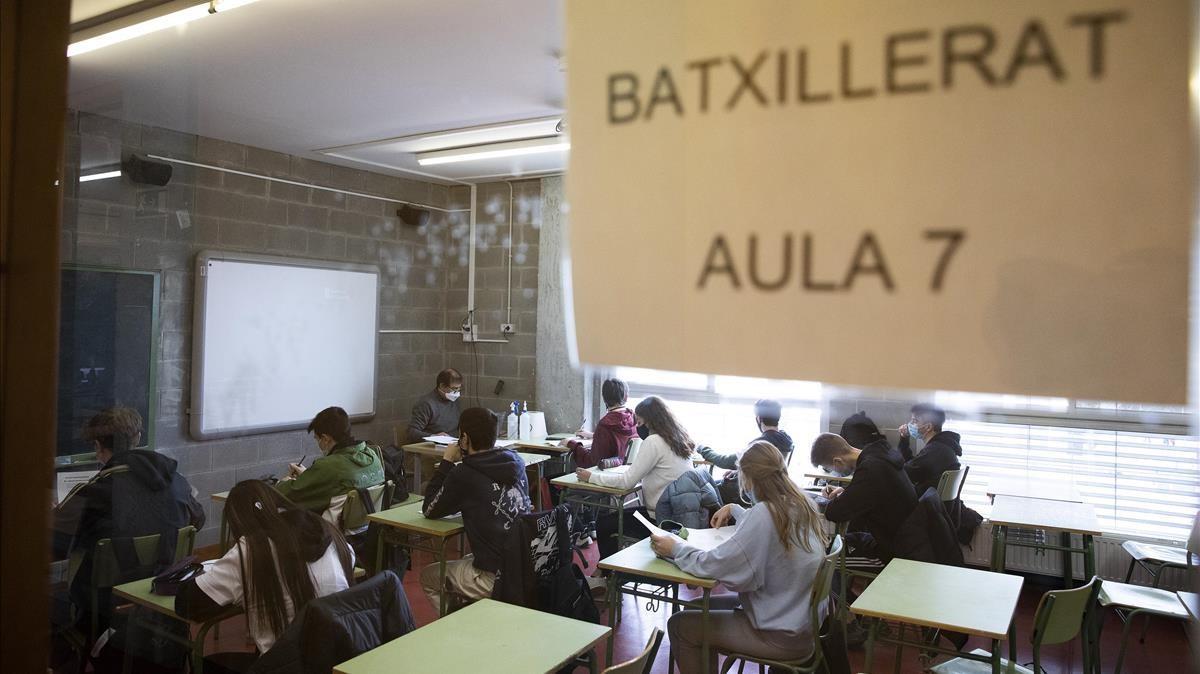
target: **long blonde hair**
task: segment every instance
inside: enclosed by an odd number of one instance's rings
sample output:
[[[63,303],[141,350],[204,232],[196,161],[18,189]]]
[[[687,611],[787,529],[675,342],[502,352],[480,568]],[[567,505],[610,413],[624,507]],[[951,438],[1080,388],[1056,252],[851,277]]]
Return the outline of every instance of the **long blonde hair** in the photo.
[[[809,537],[814,534],[820,542],[822,551],[827,543],[827,537],[820,523],[820,516],[811,500],[803,494],[789,476],[784,458],[779,449],[769,442],[760,440],[752,443],[743,454],[738,463],[740,478],[744,489],[752,490],[757,501],[765,503],[772,517],[778,535],[785,550],[790,552],[794,538],[806,552],[813,552]]]

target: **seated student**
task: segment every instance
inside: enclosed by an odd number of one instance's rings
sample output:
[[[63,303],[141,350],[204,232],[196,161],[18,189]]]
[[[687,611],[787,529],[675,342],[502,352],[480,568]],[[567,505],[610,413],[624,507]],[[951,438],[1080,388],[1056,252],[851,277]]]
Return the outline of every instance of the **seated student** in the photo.
[[[447,368],[438,373],[434,390],[420,397],[413,405],[407,431],[408,443],[420,443],[427,436],[445,436],[455,432],[459,425],[460,409],[458,401],[463,391],[463,376],[457,369]]]
[[[908,423],[899,427],[900,439],[898,448],[905,461],[903,468],[914,485],[918,498],[930,487],[936,488],[943,472],[960,468],[959,458],[962,454],[959,433],[941,430],[947,417],[943,410],[930,404],[919,404],[911,407],[911,416]],[[911,447],[913,437],[924,441],[924,448],[914,457]]]
[[[874,442],[881,440],[886,440],[886,436],[881,432],[876,424],[865,412],[859,411],[846,418],[842,423],[838,434],[842,436],[852,447],[863,448]]]
[[[469,408],[461,414],[458,442],[447,446],[425,492],[423,514],[430,518],[438,518],[461,512],[472,554],[446,563],[446,581],[454,591],[473,599],[489,597],[492,592],[505,541],[520,515],[531,512],[531,505],[524,461],[515,451],[495,447],[498,419],[494,413],[484,408]],[[435,609],[440,608],[442,588],[439,584],[439,565],[435,563],[423,568],[420,575],[422,587]]]
[[[761,435],[750,442],[766,441],[776,446],[785,457],[785,464],[789,463],[794,447],[793,441],[789,434],[779,429],[782,407],[778,401],[767,399],[757,400],[754,406],[755,422]],[[737,460],[745,449],[733,452],[719,452],[708,447],[700,447],[696,450],[706,460],[717,467],[731,471],[723,476],[719,489],[723,502],[728,503],[736,502],[739,493],[738,476],[736,469]]]
[[[630,440],[637,435],[636,422],[633,412],[626,407],[628,388],[625,382],[619,379],[611,378],[602,382],[601,393],[608,412],[597,423],[594,434],[581,430],[578,434],[582,437],[592,437],[592,442],[590,448],[576,441],[569,439],[563,441],[564,446],[571,447],[576,468],[592,468],[604,459],[617,458],[624,462],[626,449]]]
[[[905,520],[917,505],[917,497],[910,482],[902,469],[903,459],[884,439],[874,442],[861,449],[852,447],[841,435],[824,432],[813,441],[810,460],[814,466],[837,475],[853,475],[852,480],[844,487],[827,487],[823,495],[829,500],[824,511],[825,518],[834,523],[853,521],[866,531],[848,533],[845,540],[850,547],[849,554],[859,557],[869,557],[886,562],[892,558],[897,536]]]
[[[692,468],[691,455],[694,443],[662,399],[656,396],[648,396],[636,406],[634,412],[638,425],[638,435],[644,439],[628,469],[623,471],[608,471],[576,469],[578,480],[599,485],[628,489],[641,482],[642,488],[643,513],[653,517],[655,506],[668,485]],[[614,553],[619,548],[616,538],[618,513],[607,512],[598,518],[596,525],[601,559]],[[623,527],[626,534],[637,537],[644,537],[649,533],[633,516],[634,509],[627,509],[621,515],[624,519]]]
[[[307,430],[313,434],[321,454],[307,469],[303,465],[290,464],[288,478],[277,483],[275,487],[281,494],[299,506],[320,514],[329,508],[331,499],[358,488],[366,488],[382,484],[386,480],[380,457],[365,442],[354,439],[347,413],[341,407],[329,407],[319,413],[310,423]]]
[[[173,561],[178,529],[190,525],[202,528],[206,516],[186,478],[179,474],[175,460],[152,450],[134,449],[141,440],[142,420],[137,411],[127,407],[112,407],[92,417],[84,429],[84,437],[93,444],[101,469],[91,480],[75,488],[54,511],[54,535],[55,559],[78,554],[81,563],[69,589],[72,602],[83,611],[90,611],[91,582],[94,547],[100,539],[136,537],[159,534],[158,565],[164,568]],[[108,609],[111,605],[108,590],[103,590],[99,596],[101,632],[107,625]]]
[[[812,585],[825,553],[827,541],[816,509],[790,478],[783,455],[773,444],[757,440],[745,451],[739,463],[742,486],[747,502],[754,504],[748,510],[737,504],[726,504],[711,518],[714,528],[737,521],[733,536],[711,550],[703,551],[672,535],[652,537],[652,546],[657,554],[673,559],[679,569],[698,576],[716,579],[739,594],[712,597],[709,621],[710,649],[709,671],[716,671],[717,648],[778,660],[798,660],[810,656],[813,643],[812,631],[821,626],[810,624]],[[700,611],[687,610],[674,614],[668,622],[669,637],[682,672],[701,671],[702,616]]]
[[[268,651],[302,608],[310,601],[348,588],[353,578],[354,552],[335,526],[308,510],[297,506],[261,480],[248,480],[239,483],[230,491],[223,510],[234,545],[201,575],[181,585],[175,599],[175,612],[188,620],[203,621],[220,614],[224,608],[234,605],[245,607],[248,629],[258,653],[219,653],[205,658],[204,672],[245,672],[259,655]]]

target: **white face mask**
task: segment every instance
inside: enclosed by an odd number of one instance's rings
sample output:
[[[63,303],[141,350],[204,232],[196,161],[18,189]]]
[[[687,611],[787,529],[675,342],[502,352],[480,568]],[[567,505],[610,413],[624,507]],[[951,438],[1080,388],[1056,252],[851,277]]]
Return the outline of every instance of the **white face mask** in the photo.
[[[458,400],[461,395],[461,391],[450,391],[445,394],[445,396],[449,401],[453,402]]]

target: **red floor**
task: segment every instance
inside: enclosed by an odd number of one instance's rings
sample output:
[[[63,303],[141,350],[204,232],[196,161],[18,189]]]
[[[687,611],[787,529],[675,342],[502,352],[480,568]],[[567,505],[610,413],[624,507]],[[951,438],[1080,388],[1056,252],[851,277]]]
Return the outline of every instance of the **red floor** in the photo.
[[[1122,672],[1130,674],[1181,674],[1199,671],[1181,623],[1160,619],[1151,620],[1145,643],[1141,645],[1132,635]],[[652,629],[658,625],[665,630],[669,607],[659,605],[656,610],[647,610],[646,601],[625,597],[623,607],[623,622],[616,630],[615,659],[618,663],[636,656],[644,646]],[[1046,647],[1042,650],[1042,664],[1048,674],[1076,674],[1082,672],[1078,642]],[[1027,584],[1018,609],[1019,661],[1023,664],[1032,660],[1029,642],[1034,612],[1042,590]],[[419,627],[434,619],[434,610],[422,592],[417,578],[420,567],[430,559],[421,554],[405,578],[405,589]],[[244,620],[239,617],[222,624],[219,644],[211,640],[205,651],[253,650],[245,635]],[[1119,645],[1121,621],[1109,614],[1102,636],[1102,669],[1112,673]],[[875,658],[874,672],[892,672],[894,652],[889,646],[879,646]],[[664,640],[653,669],[654,673],[668,673],[668,642]],[[907,648],[901,672],[915,674],[921,671],[915,652]],[[863,672],[865,660],[863,650],[851,650],[849,655],[853,672]],[[973,639],[967,648],[989,648],[983,640]],[[746,671],[757,672],[751,665]],[[606,612],[601,619],[608,621]]]

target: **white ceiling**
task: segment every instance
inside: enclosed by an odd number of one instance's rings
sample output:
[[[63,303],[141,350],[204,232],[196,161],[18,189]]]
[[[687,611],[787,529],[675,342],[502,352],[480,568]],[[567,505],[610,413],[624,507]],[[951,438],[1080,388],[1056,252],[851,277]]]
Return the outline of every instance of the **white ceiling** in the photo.
[[[322,155],[317,150],[483,124],[561,114],[564,107],[564,75],[558,63],[563,43],[559,0],[492,2],[481,0],[261,0],[257,3],[70,59],[70,97],[72,107],[123,119],[348,165],[354,161]],[[537,164],[514,163],[512,159],[421,167],[405,152],[387,164],[451,178],[527,174],[533,170],[562,171],[566,156],[547,166],[546,155],[535,155]],[[78,14],[85,14],[89,4],[113,4],[111,0],[76,0]]]

